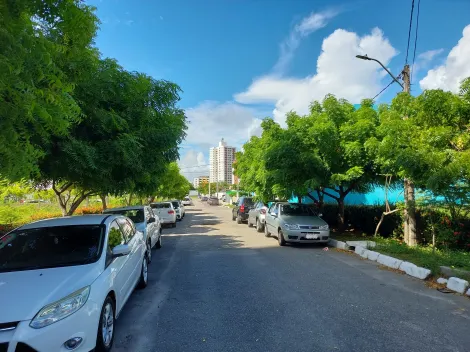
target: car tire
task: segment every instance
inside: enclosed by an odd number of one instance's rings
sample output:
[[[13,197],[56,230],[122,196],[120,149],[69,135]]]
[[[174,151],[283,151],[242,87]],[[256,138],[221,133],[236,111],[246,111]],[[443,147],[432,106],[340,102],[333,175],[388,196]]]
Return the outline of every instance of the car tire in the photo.
[[[152,249],[151,242],[149,239],[149,242],[147,244],[147,262],[150,264],[152,260]]]
[[[241,216],[238,214],[236,220],[237,224],[241,224],[242,222]]]
[[[108,352],[112,350],[114,339],[115,308],[115,304],[113,300],[110,296],[107,296],[103,304],[100,317],[97,334],[96,346],[94,350],[96,352]]]
[[[263,232],[264,228],[264,225],[258,220],[260,219],[256,219],[256,228],[257,232]]]
[[[159,237],[159,238],[155,245],[156,250],[157,249],[160,249],[162,246],[162,240],[161,231]]]
[[[236,219],[236,217],[233,213],[232,211],[232,221],[235,221]]]
[[[282,230],[280,228],[278,231],[278,240],[279,246],[285,246],[286,244],[286,242],[283,236]]]
[[[249,219],[248,217],[247,224],[249,228],[253,227],[253,226],[252,222],[251,224]]]
[[[265,237],[270,237],[270,234],[266,225],[265,223],[264,230]]]
[[[141,272],[139,280],[137,287],[138,289],[142,289],[146,287],[147,287],[148,281],[148,261],[145,257],[142,263]]]

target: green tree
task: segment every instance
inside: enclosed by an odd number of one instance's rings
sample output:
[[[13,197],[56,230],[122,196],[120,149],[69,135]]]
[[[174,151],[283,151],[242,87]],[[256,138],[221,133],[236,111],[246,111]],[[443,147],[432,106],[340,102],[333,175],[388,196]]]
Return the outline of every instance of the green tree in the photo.
[[[159,186],[159,179],[166,171],[166,165],[179,157],[178,146],[185,136],[186,120],[183,111],[175,105],[179,100],[179,87],[171,82],[155,80],[143,74],[127,72],[113,60],[106,59],[95,61],[88,74],[78,83],[74,93],[75,100],[79,101],[83,119],[72,128],[67,136],[54,137],[43,149],[47,151],[40,163],[40,179],[50,181],[58,199],[64,215],[71,215],[84,199],[92,195],[102,195],[106,194],[119,195],[125,193],[137,194],[141,196],[151,194]],[[65,197],[73,189],[76,196]]]
[[[18,0],[12,1],[0,0],[0,174],[12,180],[17,180],[39,174],[38,162],[46,153],[43,143],[50,140],[53,136],[66,136],[72,126],[80,120],[80,108],[72,96],[76,82],[87,68],[86,62],[92,57],[98,55],[92,46],[98,23],[93,8],[77,0]]]
[[[179,165],[175,162],[171,162],[167,167],[165,172],[159,180],[159,185],[156,193],[160,197],[164,199],[183,199],[183,197],[187,195],[191,187],[190,183],[180,172]]]

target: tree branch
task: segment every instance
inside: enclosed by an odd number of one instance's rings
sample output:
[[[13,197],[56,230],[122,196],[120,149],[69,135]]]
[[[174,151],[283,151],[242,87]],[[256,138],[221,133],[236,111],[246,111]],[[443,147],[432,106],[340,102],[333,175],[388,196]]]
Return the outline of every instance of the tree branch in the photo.
[[[326,190],[322,190],[322,193],[338,201],[340,198],[340,197],[335,196],[331,194],[330,193],[325,191]]]

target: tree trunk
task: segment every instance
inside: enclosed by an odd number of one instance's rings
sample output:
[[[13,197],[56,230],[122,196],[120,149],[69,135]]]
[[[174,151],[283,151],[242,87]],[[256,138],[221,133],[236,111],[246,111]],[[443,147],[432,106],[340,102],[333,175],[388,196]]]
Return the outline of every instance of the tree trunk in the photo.
[[[338,227],[339,231],[344,231],[345,227],[345,220],[344,216],[345,208],[344,201],[344,197],[340,196],[337,200],[338,206]]]
[[[62,216],[66,216],[67,215],[67,211],[65,202],[63,196],[61,194],[57,194],[56,192],[56,196],[58,200],[58,203],[61,209],[62,215]]]
[[[85,193],[84,193],[74,199],[68,211],[67,210],[67,215],[69,216],[73,215],[73,214],[81,203],[85,200],[88,195]]]
[[[100,198],[102,202],[102,207],[103,211],[107,209],[106,196],[105,194],[100,194]]]
[[[324,195],[321,191],[320,189],[316,189],[316,190],[318,197],[318,207],[321,212],[323,210],[324,202]]]
[[[301,204],[302,204],[302,197],[301,196],[297,196],[298,199],[298,203]]]
[[[405,200],[406,204],[405,217],[405,242],[410,246],[417,246],[416,223],[415,200],[415,191],[413,182],[409,179],[405,179]]]
[[[129,196],[126,200],[126,205],[129,206],[131,205],[133,194],[133,193],[132,191],[129,195]]]
[[[155,200],[156,196],[150,196],[149,199],[149,203],[153,203]]]

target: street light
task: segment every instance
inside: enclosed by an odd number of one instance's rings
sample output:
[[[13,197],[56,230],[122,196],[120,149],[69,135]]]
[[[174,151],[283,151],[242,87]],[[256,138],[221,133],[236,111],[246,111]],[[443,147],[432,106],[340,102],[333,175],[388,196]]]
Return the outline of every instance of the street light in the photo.
[[[399,82],[398,78],[393,75],[379,60],[372,58],[371,58],[366,55],[356,55],[356,58],[364,60],[374,61],[380,64],[387,72],[393,79],[396,82],[403,88],[401,89],[405,89],[402,83]]]

